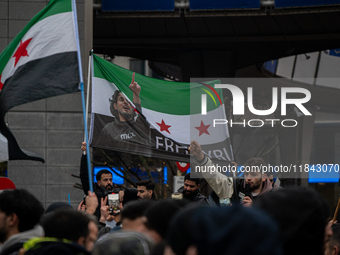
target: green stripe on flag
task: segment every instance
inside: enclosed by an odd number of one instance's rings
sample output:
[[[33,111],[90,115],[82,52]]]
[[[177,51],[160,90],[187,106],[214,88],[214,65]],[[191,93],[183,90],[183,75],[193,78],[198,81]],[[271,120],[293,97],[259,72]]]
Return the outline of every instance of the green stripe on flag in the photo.
[[[142,102],[142,107],[151,110],[168,114],[177,115],[184,115],[197,114],[201,112],[201,95],[206,93],[202,88],[209,90],[206,86],[196,83],[190,83],[167,81],[152,78],[136,73],[135,76],[135,80],[141,87],[140,97]],[[94,77],[101,78],[107,80],[112,83],[128,97],[132,102],[133,94],[129,87],[132,77],[133,72],[111,63],[93,54],[94,72]],[[207,97],[207,112],[221,106],[220,101],[212,90]],[[212,87],[220,83],[219,79],[214,81],[204,82]],[[219,96],[223,103],[222,89],[216,89]]]
[[[46,18],[47,17],[57,14],[67,12],[71,12],[72,10],[72,5],[71,0],[51,0],[48,5],[37,14],[33,18],[28,24],[11,42],[0,55],[0,75],[11,57],[13,55],[14,51],[20,42],[23,37],[31,27],[32,27],[38,22]]]

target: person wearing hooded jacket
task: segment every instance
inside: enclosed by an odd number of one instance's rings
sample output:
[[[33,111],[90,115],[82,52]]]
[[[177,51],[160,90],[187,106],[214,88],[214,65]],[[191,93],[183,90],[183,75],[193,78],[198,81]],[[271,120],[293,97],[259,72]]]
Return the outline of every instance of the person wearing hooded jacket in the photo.
[[[40,201],[30,193],[23,189],[17,189],[13,190],[5,190],[0,195],[0,243],[3,243],[0,247],[0,255],[17,255],[25,242],[29,239],[42,236],[44,235],[44,230],[39,224],[40,219],[43,214],[44,209]]]
[[[220,205],[220,201],[224,201],[226,199],[230,199],[231,204],[236,203],[241,203],[245,206],[248,207],[252,206],[253,202],[259,198],[259,197],[272,189],[271,183],[265,174],[262,174],[259,167],[266,164],[262,158],[251,158],[244,163],[244,168],[254,166],[254,170],[245,172],[245,179],[229,177],[217,171],[202,171],[201,173],[213,190],[216,196],[211,196],[217,205]],[[196,141],[192,141],[190,145],[190,152],[195,156],[197,161],[200,166],[206,167],[207,170],[214,166],[211,159],[203,153],[200,144]]]

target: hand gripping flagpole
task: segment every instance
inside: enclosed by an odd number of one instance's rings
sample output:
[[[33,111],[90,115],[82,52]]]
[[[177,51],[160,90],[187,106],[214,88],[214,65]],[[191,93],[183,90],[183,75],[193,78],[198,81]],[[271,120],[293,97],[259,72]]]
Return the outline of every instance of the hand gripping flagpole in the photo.
[[[92,193],[93,191],[92,174],[91,167],[90,156],[88,139],[87,120],[86,110],[85,103],[84,87],[83,80],[82,67],[80,53],[79,39],[77,18],[76,5],[75,0],[72,0],[72,7],[74,19],[74,23],[76,39],[78,60],[79,71],[80,81],[80,87],[82,99],[82,103],[84,122],[85,137],[86,145],[86,151],[88,171],[89,184],[89,188]]]

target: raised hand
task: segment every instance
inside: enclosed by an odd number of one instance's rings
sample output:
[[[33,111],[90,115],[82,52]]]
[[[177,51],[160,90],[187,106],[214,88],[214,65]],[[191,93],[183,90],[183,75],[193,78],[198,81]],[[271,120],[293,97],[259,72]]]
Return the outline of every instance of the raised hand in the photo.
[[[139,96],[141,89],[140,85],[135,81],[135,71],[132,75],[132,80],[130,85],[129,86],[129,87],[133,92],[135,94],[138,96]]]
[[[189,152],[195,156],[197,160],[198,161],[202,161],[204,159],[204,155],[201,148],[200,144],[196,141],[193,140],[190,145],[189,150]]]

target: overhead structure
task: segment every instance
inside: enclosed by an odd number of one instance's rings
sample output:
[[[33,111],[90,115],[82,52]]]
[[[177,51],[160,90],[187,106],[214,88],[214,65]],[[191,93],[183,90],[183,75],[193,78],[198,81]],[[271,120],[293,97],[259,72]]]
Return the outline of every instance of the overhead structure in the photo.
[[[340,27],[335,25],[340,23],[340,0],[319,1],[315,0],[278,0],[274,1],[246,0],[239,1],[199,0],[171,0],[157,1],[127,0],[123,1],[113,0],[102,0],[95,3],[94,20],[94,35],[93,44],[94,52],[105,54],[111,57],[117,55],[126,56],[177,65],[181,68],[184,80],[188,80],[188,76],[209,76],[221,74],[227,69],[227,75],[232,76],[237,69],[254,64],[283,57],[328,49],[338,48],[340,44]]]

